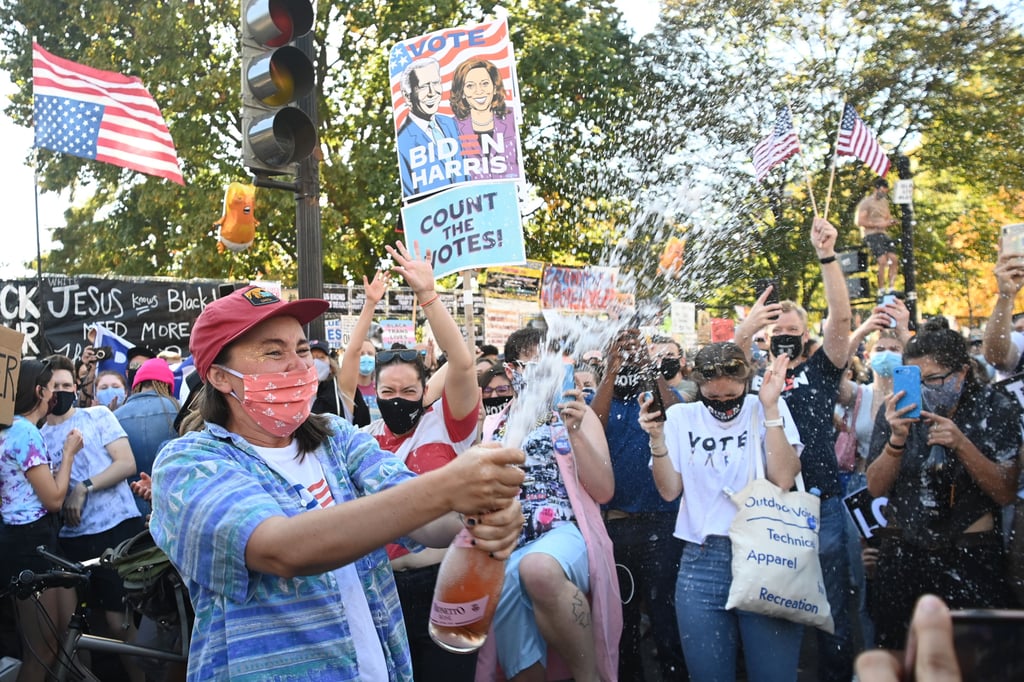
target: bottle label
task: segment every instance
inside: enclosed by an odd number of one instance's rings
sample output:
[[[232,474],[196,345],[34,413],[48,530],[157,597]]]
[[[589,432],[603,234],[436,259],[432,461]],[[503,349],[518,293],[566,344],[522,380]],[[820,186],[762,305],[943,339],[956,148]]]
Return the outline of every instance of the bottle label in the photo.
[[[430,621],[436,625],[446,627],[462,627],[479,621],[484,617],[490,596],[486,595],[479,599],[467,602],[456,603],[444,602],[435,599],[432,604]]]
[[[459,548],[474,548],[473,537],[467,528],[463,528],[456,536],[453,541],[451,546]]]

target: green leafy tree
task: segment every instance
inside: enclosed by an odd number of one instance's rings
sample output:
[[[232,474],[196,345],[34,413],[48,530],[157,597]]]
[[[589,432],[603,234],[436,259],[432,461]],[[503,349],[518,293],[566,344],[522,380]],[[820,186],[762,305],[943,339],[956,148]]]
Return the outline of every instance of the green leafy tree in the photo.
[[[53,53],[91,66],[141,76],[163,111],[184,167],[187,188],[106,165],[40,151],[38,161],[44,191],[70,188],[77,194],[92,193],[85,202],[66,212],[66,225],[54,234],[60,245],[46,259],[46,269],[68,273],[154,274],[184,277],[265,277],[293,283],[296,279],[294,201],[289,193],[260,189],[257,194],[258,239],[248,252],[217,254],[213,223],[221,214],[222,196],[229,182],[248,178],[240,163],[238,1],[141,3],[136,1],[84,0],[70,7],[41,0],[0,0],[0,66],[12,74],[20,88],[6,112],[18,122],[31,126],[31,35]],[[632,75],[633,44],[620,27],[620,16],[610,1],[567,3],[546,0],[538,3],[516,3],[507,11],[517,56],[525,120],[522,134],[530,192],[542,206],[527,223],[531,258],[591,260],[605,233],[595,224],[606,214],[601,183],[607,149],[616,138],[613,103],[640,87]],[[408,0],[318,3],[315,30],[315,64],[317,69],[324,280],[344,282],[372,272],[384,243],[398,239],[400,197],[386,56],[393,43],[428,31],[494,17],[498,2],[441,0],[429,6]]]
[[[724,307],[751,301],[750,279],[771,273],[782,281],[782,293],[810,307],[821,306],[820,278],[807,237],[812,212],[803,172],[807,167],[819,210],[823,210],[842,101],[851,102],[889,150],[909,155],[917,175],[915,254],[922,279],[936,275],[934,264],[949,262],[954,246],[945,229],[957,216],[954,198],[974,194],[979,200],[1005,187],[1018,188],[1024,177],[1019,159],[1024,129],[1004,122],[1020,119],[1021,92],[1015,85],[1024,52],[1019,26],[992,7],[968,3],[894,1],[889,3],[786,0],[779,2],[666,0],[658,29],[644,45],[653,85],[670,105],[634,108],[651,112],[637,127],[639,142],[625,150],[639,168],[656,168],[649,193],[666,208],[647,222],[660,223],[664,234],[687,224],[687,254],[682,278],[666,280],[653,276],[649,252],[638,250],[623,258],[656,293],[670,293]],[[749,164],[752,146],[770,130],[777,108],[789,100],[801,137],[803,157],[774,172],[765,184],[755,185]],[[858,161],[837,167],[829,216],[841,233],[841,247],[860,243],[852,214],[874,175]],[[954,248],[974,248],[974,242],[960,242]],[[645,233],[662,237],[654,224]]]

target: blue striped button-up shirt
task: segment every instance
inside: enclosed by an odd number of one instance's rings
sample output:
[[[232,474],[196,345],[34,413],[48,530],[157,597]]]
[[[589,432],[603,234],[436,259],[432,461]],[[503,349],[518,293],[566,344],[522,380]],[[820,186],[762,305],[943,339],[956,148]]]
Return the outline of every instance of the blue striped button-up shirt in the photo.
[[[289,578],[249,571],[245,563],[245,547],[252,532],[263,521],[274,516],[293,516],[305,510],[305,503],[287,482],[268,467],[244,439],[212,423],[205,429],[169,442],[161,451],[154,465],[152,534],[185,579],[196,614],[189,656],[188,680],[275,680],[330,681],[360,679],[354,644],[333,572]],[[357,432],[345,419],[332,418],[333,435],[316,452],[337,505],[397,485],[414,476],[398,458],[380,448],[371,436]],[[355,563],[384,652],[391,680],[412,680],[412,670],[407,637],[393,576],[384,549],[375,550]],[[414,550],[421,547],[407,538],[402,544]],[[355,529],[338,528],[338,532],[359,532]]]

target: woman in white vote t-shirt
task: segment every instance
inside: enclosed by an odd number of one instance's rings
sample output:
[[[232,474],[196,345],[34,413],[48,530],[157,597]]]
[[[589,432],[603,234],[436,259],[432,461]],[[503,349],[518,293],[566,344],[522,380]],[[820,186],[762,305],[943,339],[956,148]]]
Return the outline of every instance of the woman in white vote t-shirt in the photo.
[[[736,680],[736,657],[741,642],[750,681],[796,681],[803,627],[789,621],[725,608],[731,581],[731,547],[727,532],[737,509],[725,491],[739,491],[749,482],[752,456],[764,457],[767,478],[785,490],[791,488],[799,469],[800,438],[785,401],[779,399],[785,383],[788,357],[780,354],[766,370],[758,396],[747,392],[753,371],[742,349],[734,343],[714,343],[703,348],[696,356],[692,375],[698,386],[698,401],[670,406],[662,423],[649,411],[651,399],[642,395],[641,426],[650,436],[652,470],[659,493],[668,501],[683,495],[674,534],[685,542],[676,589],[676,613],[687,666],[693,682]]]

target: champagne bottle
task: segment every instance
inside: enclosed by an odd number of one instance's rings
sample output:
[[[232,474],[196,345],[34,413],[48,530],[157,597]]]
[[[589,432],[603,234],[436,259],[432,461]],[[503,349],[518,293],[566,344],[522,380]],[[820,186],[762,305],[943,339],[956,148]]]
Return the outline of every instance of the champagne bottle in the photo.
[[[440,567],[434,593],[428,630],[432,639],[445,650],[456,653],[472,653],[482,646],[487,636],[500,595],[504,579],[505,561],[496,559],[472,545],[472,535],[464,528],[452,542]]]

